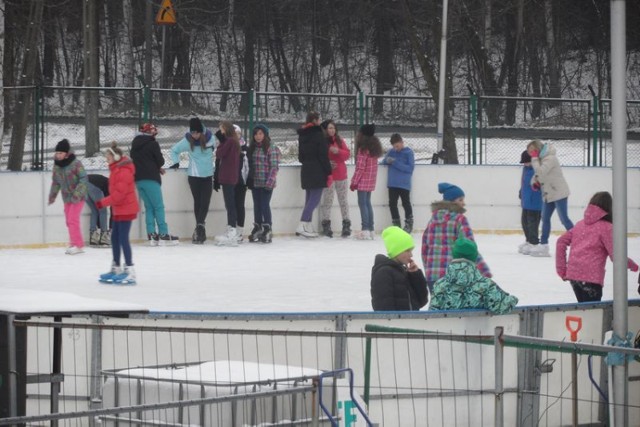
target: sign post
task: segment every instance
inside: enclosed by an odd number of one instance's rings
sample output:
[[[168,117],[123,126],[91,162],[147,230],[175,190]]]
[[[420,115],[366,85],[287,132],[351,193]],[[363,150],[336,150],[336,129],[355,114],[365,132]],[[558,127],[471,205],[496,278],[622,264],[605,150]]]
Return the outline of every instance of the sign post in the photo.
[[[156,16],[155,23],[163,26],[162,33],[161,62],[160,87],[163,87],[164,81],[164,70],[165,52],[166,30],[167,25],[176,25],[176,14],[171,0],[163,0],[160,8]]]

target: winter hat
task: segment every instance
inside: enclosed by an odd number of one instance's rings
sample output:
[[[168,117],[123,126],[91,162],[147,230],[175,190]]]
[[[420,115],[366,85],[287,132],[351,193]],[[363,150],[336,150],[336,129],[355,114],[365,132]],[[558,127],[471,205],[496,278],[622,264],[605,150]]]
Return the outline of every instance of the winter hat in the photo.
[[[521,155],[521,157],[520,164],[529,163],[531,162],[531,157],[527,150],[524,150]]]
[[[55,148],[55,152],[63,152],[68,153],[70,150],[70,144],[68,140],[66,139],[62,139],[64,140],[59,141],[56,146]]]
[[[463,237],[459,237],[455,242],[453,247],[452,252],[453,259],[463,258],[476,263],[478,256],[478,251],[477,246],[475,242],[469,239]]]
[[[190,119],[189,124],[190,132],[197,132],[201,133],[205,130],[201,121],[198,117],[195,117]]]
[[[269,136],[269,129],[266,125],[259,123],[255,125],[253,129],[253,132],[254,136],[257,130],[262,130],[265,135],[265,136]]]
[[[406,250],[413,249],[415,246],[412,236],[401,228],[397,226],[390,226],[383,230],[382,237],[389,257],[394,258]]]
[[[363,135],[368,136],[373,136],[375,132],[375,124],[365,124],[360,127],[360,131]]]
[[[331,121],[332,120],[325,120],[319,125],[323,128],[322,129],[326,130]]]
[[[459,187],[449,183],[443,182],[438,184],[438,192],[443,194],[443,199],[449,201],[453,201],[461,197],[464,197],[465,195],[464,191]]]
[[[157,130],[156,126],[152,123],[144,123],[144,124],[140,126],[140,132],[146,134],[153,135],[157,134]]]

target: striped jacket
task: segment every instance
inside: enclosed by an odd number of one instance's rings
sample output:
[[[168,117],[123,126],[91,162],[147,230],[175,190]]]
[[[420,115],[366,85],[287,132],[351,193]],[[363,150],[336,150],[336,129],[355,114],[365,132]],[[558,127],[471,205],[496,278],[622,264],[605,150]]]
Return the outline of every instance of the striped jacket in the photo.
[[[371,192],[375,190],[377,175],[378,165],[376,157],[370,155],[368,150],[361,150],[358,150],[356,158],[356,165],[354,173],[351,180],[351,186],[355,188],[358,191]]]
[[[432,216],[423,234],[421,254],[427,282],[434,282],[445,275],[446,269],[452,258],[452,249],[455,241],[460,235],[471,240],[475,240],[467,219],[464,214],[465,210],[452,202],[441,200],[431,204]],[[490,270],[481,255],[478,253],[477,266],[484,277],[492,277]]]

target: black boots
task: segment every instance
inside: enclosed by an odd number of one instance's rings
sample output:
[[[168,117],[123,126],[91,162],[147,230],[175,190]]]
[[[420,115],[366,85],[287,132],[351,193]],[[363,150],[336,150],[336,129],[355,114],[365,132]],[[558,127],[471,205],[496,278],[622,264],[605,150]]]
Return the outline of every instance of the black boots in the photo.
[[[405,217],[405,222],[404,231],[408,232],[406,233],[411,233],[413,229],[413,218],[414,217],[410,216],[406,218]]]
[[[265,243],[271,243],[272,241],[272,232],[271,225],[269,224],[263,224],[262,227],[262,232],[259,238],[260,242]]]
[[[345,238],[350,236],[351,234],[351,221],[347,219],[342,221],[342,226],[341,237]]]
[[[392,218],[392,225],[394,226],[401,227],[401,220],[398,218]]]
[[[203,244],[206,240],[206,230],[204,226],[204,224],[197,224],[192,236],[192,243],[195,244]]]
[[[249,242],[254,243],[260,241],[260,238],[263,232],[263,228],[260,224],[254,223],[254,226],[248,238]]]
[[[322,226],[322,230],[321,234],[331,238],[333,237],[333,233],[331,229],[331,221],[329,220],[323,220],[321,224]]]

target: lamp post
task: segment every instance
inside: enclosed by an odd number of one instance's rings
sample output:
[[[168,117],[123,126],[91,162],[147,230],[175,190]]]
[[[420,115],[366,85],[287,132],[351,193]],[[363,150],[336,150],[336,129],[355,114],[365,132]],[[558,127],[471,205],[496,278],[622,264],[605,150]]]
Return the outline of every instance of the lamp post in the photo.
[[[439,65],[439,80],[438,103],[437,139],[437,151],[440,152],[443,148],[444,115],[445,107],[446,60],[447,50],[447,32],[448,0],[443,0],[442,30],[441,31],[441,47]]]

